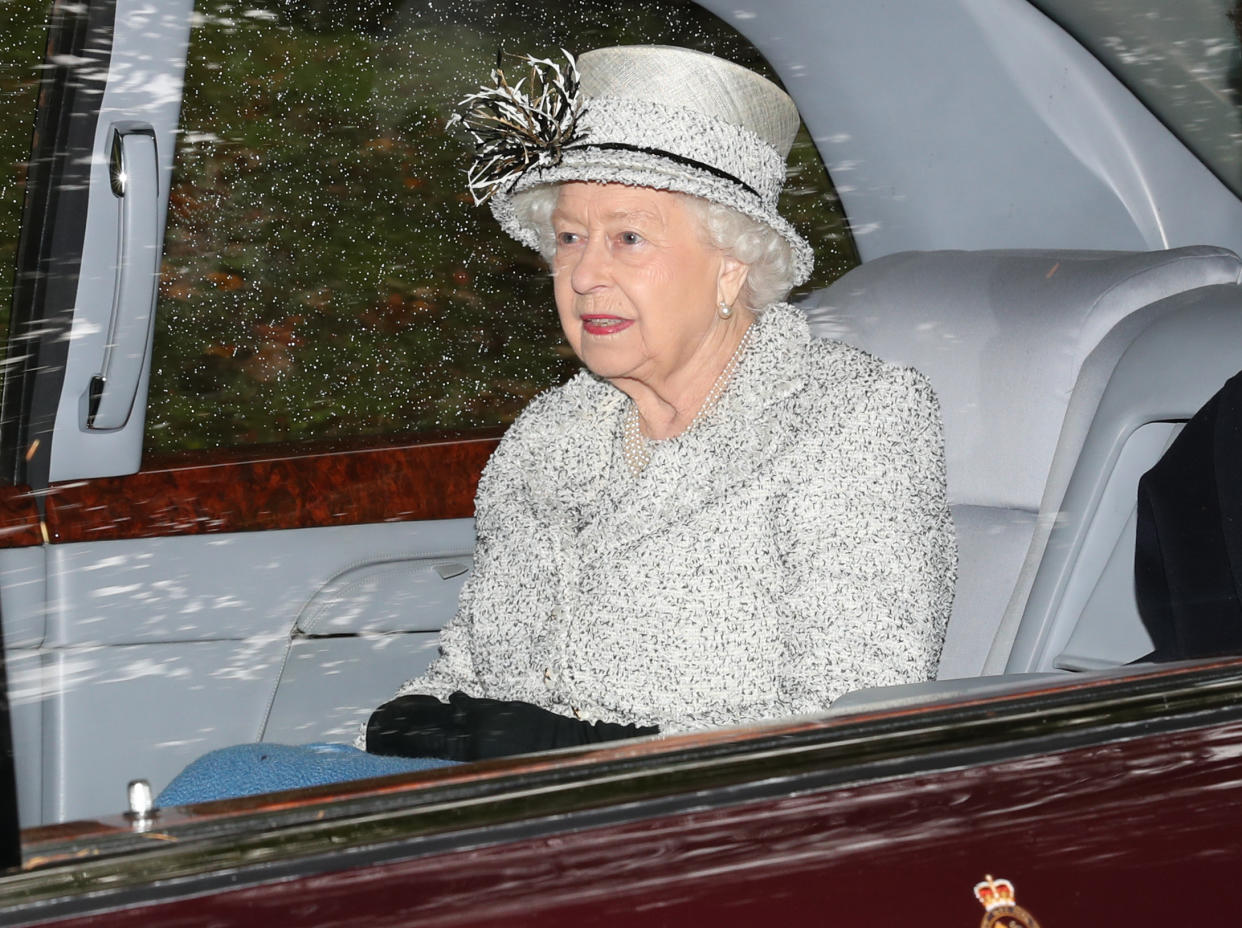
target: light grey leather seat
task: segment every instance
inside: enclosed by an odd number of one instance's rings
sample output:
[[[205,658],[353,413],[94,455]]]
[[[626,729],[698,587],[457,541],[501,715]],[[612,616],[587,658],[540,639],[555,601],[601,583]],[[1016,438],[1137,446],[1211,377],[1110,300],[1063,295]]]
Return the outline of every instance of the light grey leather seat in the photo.
[[[1112,472],[1117,456],[1097,451],[1110,429],[1100,417],[1116,415],[1117,397],[1134,381],[1135,363],[1126,352],[1144,334],[1170,331],[1161,321],[1189,312],[1184,301],[1212,289],[1212,300],[1228,302],[1242,276],[1242,262],[1229,250],[1203,246],[1148,253],[1046,251],[912,252],[891,255],[862,265],[803,302],[815,332],[856,344],[887,360],[916,367],[929,377],[940,398],[945,424],[949,495],[958,532],[960,562],[957,596],[939,674],[944,679],[989,673],[1048,670],[1057,664],[1048,642],[1068,643],[1081,596],[1064,598],[1064,580],[1042,580],[1031,598],[1054,524],[1059,565],[1042,567],[1048,577],[1084,556],[1081,543],[1060,540],[1070,528],[1099,511],[1099,494],[1070,510],[1063,507],[1073,474],[1085,486],[1102,466]],[[1108,499],[1132,506],[1137,476],[1159,457],[1171,433],[1167,428],[1141,434],[1114,481]],[[1101,561],[1093,544],[1090,569],[1097,576],[1111,563],[1108,585],[1133,604],[1132,586],[1123,551],[1114,552],[1128,513],[1094,535],[1109,552]],[[1103,630],[1098,640],[1081,639],[1096,663],[1078,661],[1074,666],[1096,666],[1141,656],[1141,641],[1114,638],[1135,628]],[[1201,388],[1183,391],[1206,400],[1227,376],[1204,367]],[[1197,366],[1192,355],[1157,356],[1154,365]],[[1098,595],[1098,611],[1113,607],[1117,595]],[[1014,639],[1031,659],[1008,657]],[[1060,609],[1056,634],[1046,617],[1048,609]],[[1153,386],[1152,409],[1159,409],[1159,387]],[[1097,586],[1082,573],[1077,582]]]
[[[1184,424],[1242,365],[1242,286],[1216,285],[1177,294],[1155,303],[1134,320],[1139,331],[1105,341],[1087,361],[1080,382],[1108,373],[1038,564],[1032,568],[1032,581],[1023,607],[1007,613],[988,660],[989,667],[1009,673],[1106,668],[1141,659],[1153,646],[1137,610],[1133,580],[1138,480],[1160,457]]]
[[[455,613],[460,589],[472,571],[473,520],[456,521],[411,528],[411,538],[422,535],[422,543],[412,543],[406,552],[369,558],[339,573],[316,592],[299,613],[290,634],[287,650],[259,736],[261,740],[296,744],[317,741],[352,742],[361,725],[376,707],[392,698],[400,684],[424,671],[438,652],[438,631]]]

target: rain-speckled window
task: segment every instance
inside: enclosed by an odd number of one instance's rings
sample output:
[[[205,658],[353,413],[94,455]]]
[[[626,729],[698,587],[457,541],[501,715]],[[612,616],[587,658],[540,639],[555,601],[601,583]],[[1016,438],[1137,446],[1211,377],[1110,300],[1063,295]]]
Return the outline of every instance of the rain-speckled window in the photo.
[[[381,0],[359,3],[330,0],[201,0],[196,8],[169,209],[147,424],[147,450],[190,449],[309,438],[486,427],[508,423],[535,393],[564,380],[578,365],[560,336],[546,270],[538,257],[504,236],[486,209],[473,208],[463,185],[469,149],[464,137],[444,129],[453,104],[485,78],[501,50],[544,55],[630,41],[696,46],[767,71],[757,51],[730,27],[695,5],[667,0],[548,0],[519,4],[497,0],[451,4]],[[822,287],[857,262],[842,215],[815,148],[804,130],[796,143],[783,210],[817,246],[817,270],[806,290]]]
[[[1163,122],[1237,194],[1242,197],[1242,3],[1237,0],[1035,0],[1039,5],[1104,62]]]
[[[27,159],[30,153],[41,66],[47,37],[48,0],[5,0],[0,6],[0,346],[8,327],[19,229],[23,202]]]

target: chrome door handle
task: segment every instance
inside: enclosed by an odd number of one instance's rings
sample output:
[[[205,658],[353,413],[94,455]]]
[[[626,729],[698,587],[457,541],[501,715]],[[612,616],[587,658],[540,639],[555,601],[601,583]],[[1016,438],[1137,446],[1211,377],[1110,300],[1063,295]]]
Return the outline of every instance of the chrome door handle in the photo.
[[[112,309],[100,372],[92,378],[89,390],[86,427],[95,430],[121,429],[129,419],[145,365],[145,357],[153,324],[161,250],[158,209],[159,173],[154,128],[144,123],[120,122],[113,125],[110,140],[110,177],[113,194],[120,200],[118,248]]]

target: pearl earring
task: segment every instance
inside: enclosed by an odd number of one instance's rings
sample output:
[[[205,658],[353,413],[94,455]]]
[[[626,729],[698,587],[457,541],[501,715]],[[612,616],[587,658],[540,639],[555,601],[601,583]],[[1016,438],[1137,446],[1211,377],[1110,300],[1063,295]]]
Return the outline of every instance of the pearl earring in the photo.
[[[722,300],[718,306],[718,313],[721,319],[727,320],[733,315],[733,308]]]

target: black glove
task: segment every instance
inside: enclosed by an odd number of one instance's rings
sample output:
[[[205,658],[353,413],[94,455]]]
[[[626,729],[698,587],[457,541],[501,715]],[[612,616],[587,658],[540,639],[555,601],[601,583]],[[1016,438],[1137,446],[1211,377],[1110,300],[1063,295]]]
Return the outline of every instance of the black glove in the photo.
[[[372,714],[367,727],[367,751],[374,754],[413,757],[432,757],[460,761],[470,761],[607,741],[658,733],[658,728],[602,722],[591,723],[557,714],[528,703],[471,697],[462,692],[454,692],[446,703],[427,695],[401,696],[383,705]]]

